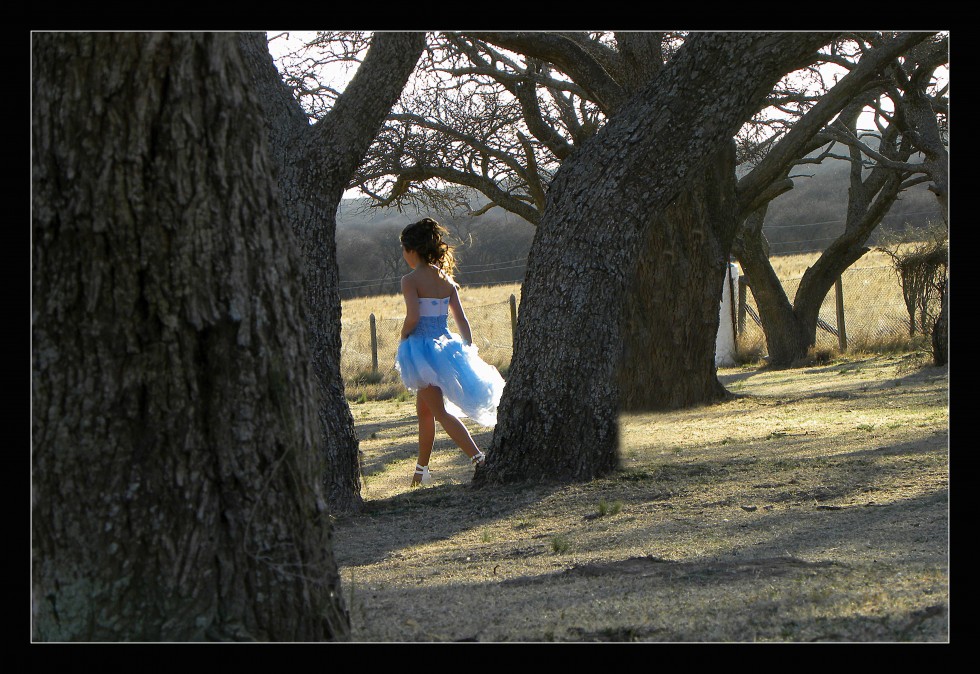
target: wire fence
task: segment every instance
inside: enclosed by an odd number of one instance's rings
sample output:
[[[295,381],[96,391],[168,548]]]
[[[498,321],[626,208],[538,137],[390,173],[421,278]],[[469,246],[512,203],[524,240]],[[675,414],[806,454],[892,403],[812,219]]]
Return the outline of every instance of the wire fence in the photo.
[[[842,328],[847,344],[866,344],[909,337],[909,318],[898,276],[892,267],[873,267],[846,270],[839,283],[843,309],[843,321],[839,320],[837,293],[833,290],[827,294],[820,310],[816,340],[817,348],[840,348]],[[395,354],[399,343],[403,317],[379,318],[372,315],[369,321],[342,321],[341,369],[346,383],[396,383],[400,380],[394,367]],[[517,313],[516,299],[512,294],[508,301],[466,308],[476,345],[482,358],[504,372],[510,364]],[[764,335],[758,315],[758,308],[750,290],[740,293],[737,345],[764,343]],[[801,278],[797,277],[781,281],[788,298],[794,298]],[[459,332],[451,315],[449,319],[450,331]]]
[[[392,382],[399,379],[394,367],[394,362],[404,318],[377,318],[372,313],[372,319],[367,321],[342,321],[341,343],[341,371],[346,382],[369,383]],[[516,328],[517,305],[515,296],[511,295],[509,299],[502,302],[478,306],[466,306],[466,316],[471,328],[473,341],[482,359],[504,372],[510,364],[513,346],[513,333]],[[460,332],[451,314],[448,319],[448,328],[455,333]]]
[[[843,345],[865,345],[910,338],[910,320],[897,272],[890,266],[847,269],[841,276],[837,290],[833,289],[826,295],[820,309],[815,348],[839,348]],[[750,291],[740,294],[745,303],[739,306],[738,345],[764,342],[764,335],[755,300]],[[780,280],[787,296],[792,302],[802,277]],[[930,315],[934,317],[939,309],[937,300],[930,308]],[[838,313],[838,292],[844,313]]]

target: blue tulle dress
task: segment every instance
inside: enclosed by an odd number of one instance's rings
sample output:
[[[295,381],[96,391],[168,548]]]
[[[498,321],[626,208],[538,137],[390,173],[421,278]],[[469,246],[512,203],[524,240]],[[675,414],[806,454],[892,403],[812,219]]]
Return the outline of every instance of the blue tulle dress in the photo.
[[[477,346],[465,344],[460,336],[449,331],[447,325],[449,299],[419,298],[420,318],[412,333],[399,344],[395,365],[405,386],[413,393],[429,385],[438,386],[442,391],[446,410],[455,416],[466,416],[485,426],[495,426],[497,409],[505,383],[498,371],[479,357]]]

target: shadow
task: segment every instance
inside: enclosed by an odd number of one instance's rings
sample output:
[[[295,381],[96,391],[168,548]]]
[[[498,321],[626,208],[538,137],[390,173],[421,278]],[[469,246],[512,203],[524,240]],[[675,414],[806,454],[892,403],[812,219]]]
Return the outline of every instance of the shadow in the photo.
[[[403,429],[408,427],[417,428],[417,421],[412,417],[407,417],[402,420],[367,423],[355,422],[355,429],[358,439],[362,441],[370,438],[380,432],[392,433],[397,430]]]
[[[816,602],[832,601],[835,586],[867,585],[870,573],[876,589],[910,569],[942,569],[948,565],[947,547],[910,542],[904,531],[911,512],[933,514],[932,534],[945,530],[948,494],[944,489],[880,507],[857,507],[824,512],[799,508],[727,526],[761,533],[767,543],[718,554],[671,560],[649,555],[578,564],[558,555],[557,570],[529,575],[497,574],[498,568],[507,569],[531,556],[549,555],[542,545],[507,549],[459,550],[452,563],[487,569],[488,578],[461,583],[428,583],[420,575],[419,584],[384,587],[380,601],[373,586],[362,590],[369,595],[359,609],[370,624],[370,611],[383,610],[397,614],[397,636],[387,635],[386,640],[413,641],[483,641],[504,633],[508,641],[568,640],[573,641],[836,641],[903,641],[942,640],[948,632],[948,606],[941,596],[928,605],[885,613],[814,616],[812,610],[792,599],[801,592],[814,593]],[[676,623],[659,618],[654,607],[646,620],[629,606],[681,597],[702,619]],[[446,622],[439,608],[450,604],[466,613],[466,606],[498,605],[506,613],[491,621],[476,608],[473,616],[482,622]],[[834,550],[844,545],[872,545],[877,557],[842,562]],[[443,489],[419,499],[428,508],[459,505],[457,490]],[[650,542],[670,541],[677,533],[668,520],[647,531]],[[719,612],[710,601],[725,602],[737,596],[750,599],[740,610]],[[623,611],[579,622],[575,615],[602,613],[596,600],[612,606],[623,605]],[[384,508],[410,507],[411,498],[395,497]],[[480,497],[479,490],[463,499]]]
[[[841,566],[833,562],[823,561],[813,562],[790,556],[753,558],[669,560],[648,555],[606,562],[575,565],[567,569],[535,576],[513,578],[502,581],[501,585],[522,586],[538,584],[552,578],[564,577],[589,578],[616,577],[650,578],[682,584],[689,583],[701,586],[714,583],[728,583],[742,579],[760,580],[826,569]]]
[[[508,517],[562,489],[565,485],[549,483],[525,483],[477,489],[472,483],[439,485],[409,490],[384,499],[366,500],[360,513],[338,516],[335,525],[335,540],[334,551],[340,565],[362,565],[375,563],[393,556],[398,557],[401,549],[447,539],[466,531]],[[372,535],[371,523],[383,517],[390,526],[385,530],[398,532],[392,535]],[[344,533],[349,530],[358,530],[358,545],[347,548],[344,544]]]
[[[745,381],[755,376],[788,371],[796,371],[805,375],[836,373],[845,376],[847,372],[864,368],[877,369],[893,366],[891,362],[883,361],[880,357],[874,356],[868,358],[837,363],[820,366],[804,366],[793,368],[775,368],[765,365],[753,369],[716,375],[718,380],[727,387],[732,384]],[[922,382],[930,382],[943,383],[948,374],[948,365],[936,366],[930,364],[910,365],[910,371],[897,379],[891,377],[885,381]]]
[[[830,364],[825,366],[808,366],[797,368],[796,369],[803,374],[808,374],[839,373],[857,369],[861,367],[870,365],[877,368],[886,366],[886,363],[882,362],[879,357],[871,357],[859,360],[851,360],[841,363]]]
[[[922,383],[931,384],[948,388],[949,383],[948,376],[948,364],[940,366],[936,366],[931,364],[927,364],[920,367],[905,374],[899,379],[903,384],[914,383],[921,385]]]
[[[839,373],[855,369],[863,365],[884,366],[876,356],[864,359],[848,361],[844,363],[832,364],[824,366],[805,366],[778,368],[768,365],[762,365],[754,369],[717,375],[719,381],[725,386],[746,380],[759,375],[793,371],[805,374],[823,374],[835,372]]]
[[[860,457],[903,456],[928,455],[936,451],[938,447],[927,446],[921,441],[917,443],[905,443],[894,446],[882,446],[857,450],[840,455],[843,457]],[[943,434],[943,437],[936,435],[935,444],[938,446],[946,446],[948,449],[948,434]]]
[[[369,455],[362,451],[360,455],[360,469],[363,477],[368,477],[384,470],[389,463],[417,457],[418,447],[417,443],[411,442],[403,442],[386,446],[382,448],[374,448]]]
[[[707,484],[735,481],[749,486],[741,496],[703,504],[704,508],[729,508],[734,514],[744,516],[739,506],[749,502],[775,505],[785,512],[759,512],[758,522],[742,522],[736,517],[728,527],[742,526],[763,532],[769,540],[763,547],[772,556],[790,554],[804,558],[846,540],[862,541],[874,527],[872,515],[879,516],[884,508],[896,513],[895,525],[901,524],[901,508],[893,504],[872,505],[875,493],[867,487],[900,469],[874,461],[879,457],[917,457],[943,450],[943,438],[936,439],[936,446],[923,448],[921,440],[811,458],[800,455],[810,440],[801,437],[799,450],[792,449],[784,456],[758,459],[753,457],[662,464],[648,470],[620,470],[590,483],[594,498],[622,501],[624,512],[634,508],[670,507],[670,501]],[[364,565],[402,556],[402,549],[448,539],[460,533],[516,515],[568,486],[554,483],[522,483],[478,489],[467,483],[441,485],[406,491],[384,499],[366,500],[362,512],[337,519],[335,553],[343,565]],[[674,533],[668,520],[634,531],[638,540],[668,541]],[[938,517],[945,518],[948,502],[946,488],[931,497],[910,501],[912,507],[934,507]],[[755,484],[745,473],[752,473],[761,462],[767,464],[766,473],[779,471],[802,477]],[[414,454],[415,446],[407,443],[389,449],[387,454],[405,458]],[[570,538],[588,532],[592,524],[587,516],[578,527],[565,532]],[[546,541],[521,551],[521,555],[544,554]],[[345,531],[357,529],[355,546],[345,546]],[[370,523],[385,519],[387,536],[373,530]],[[826,530],[826,517],[832,517],[837,525]],[[863,504],[840,507],[839,502]]]
[[[729,523],[726,527],[766,533],[768,539],[765,543],[724,554],[679,560],[667,560],[652,555],[578,565],[547,573],[508,579],[499,583],[508,586],[526,586],[580,578],[609,578],[621,581],[625,578],[647,578],[668,581],[682,592],[684,583],[696,586],[765,580],[788,575],[807,575],[851,570],[848,564],[834,560],[833,550],[847,544],[872,545],[880,558],[868,561],[892,567],[911,564],[941,568],[949,563],[948,546],[910,545],[905,531],[910,511],[934,513],[933,532],[924,531],[922,537],[935,536],[944,541],[949,501],[947,489],[943,488],[929,494],[879,506],[857,506],[828,511],[803,508],[760,516],[754,521]],[[645,537],[652,541],[669,540],[676,533],[669,522],[648,528]]]
[[[373,475],[385,469],[387,464],[398,461],[416,458],[418,451],[418,445],[416,439],[409,439],[386,445],[372,447],[369,454],[362,450],[360,454],[361,474],[365,477]],[[366,423],[355,423],[355,431],[359,442],[379,440],[376,436],[405,437],[414,438],[417,432],[417,422],[413,417],[402,420]],[[438,430],[433,452],[448,451],[459,451],[455,444]],[[474,428],[469,428],[472,437],[479,447],[488,447],[493,431],[481,431]]]
[[[778,550],[789,555],[826,558],[834,556],[833,550],[842,546],[864,547],[875,554],[874,563],[893,565],[925,565],[940,568],[949,563],[948,526],[949,489],[944,487],[930,493],[881,505],[870,503],[823,511],[807,507],[789,510],[737,526],[766,533],[768,539],[764,544],[755,546],[760,554]],[[920,522],[910,524],[911,512],[928,516],[925,525]],[[937,547],[934,541],[942,541],[944,545]],[[909,534],[912,530],[916,534],[910,539]]]
[[[758,368],[754,370],[739,371],[741,372],[726,374],[718,374],[717,378],[721,384],[727,388],[732,384],[744,381],[768,371],[764,368]]]

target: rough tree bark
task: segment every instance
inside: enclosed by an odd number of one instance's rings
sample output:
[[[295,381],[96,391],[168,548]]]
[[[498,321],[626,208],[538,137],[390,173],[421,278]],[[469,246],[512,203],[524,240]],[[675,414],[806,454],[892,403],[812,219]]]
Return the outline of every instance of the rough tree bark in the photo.
[[[33,634],[38,641],[322,640],[347,638],[350,624],[341,599],[322,484],[323,458],[305,323],[300,254],[279,209],[257,103],[249,88],[233,34],[104,33],[36,34],[32,37],[32,147],[33,187],[32,248]]]
[[[736,225],[735,156],[727,147],[715,155],[706,170],[687,187],[661,215],[662,222],[652,228],[641,250],[636,274],[628,290],[623,355],[617,371],[622,409],[632,411],[661,410],[714,402],[729,395],[718,379],[714,356],[723,278]],[[470,33],[496,44],[535,58],[546,59],[563,68],[592,95],[609,119],[614,119],[631,96],[647,84],[665,67],[660,33],[617,32],[617,49],[607,53],[578,34],[496,33]],[[532,133],[537,128],[550,129],[534,105],[523,106]],[[697,316],[690,324],[661,318],[686,314],[693,306]],[[664,266],[677,264],[679,273],[666,278],[659,272]],[[590,54],[580,43],[597,50]],[[537,136],[543,142],[547,141],[544,132]]]
[[[340,371],[341,308],[336,250],[336,211],[352,176],[414,68],[425,45],[424,33],[375,33],[367,56],[331,112],[313,126],[281,79],[270,54],[264,33],[244,33],[239,37],[252,85],[259,94],[278,178],[283,211],[302,248],[305,265],[305,285],[309,314],[309,334],[317,378],[326,470],[324,480],[328,501],[333,512],[354,512],[362,505],[357,441]]]
[[[625,301],[642,241],[680,192],[693,184],[709,158],[720,151],[790,65],[801,61],[832,38],[831,34],[800,33],[770,34],[695,34],[658,76],[631,99],[597,136],[563,164],[549,190],[547,205],[530,253],[513,360],[487,462],[474,476],[478,484],[527,480],[588,480],[614,469],[618,462],[619,393],[616,373],[622,354]],[[688,308],[673,316],[651,316],[651,320],[684,323],[697,320]],[[661,269],[665,277],[683,270],[683,265]]]
[[[657,222],[648,229],[627,301],[623,335],[624,346],[619,378],[622,407],[626,412],[672,409],[713,402],[728,397],[728,392],[718,379],[715,361],[715,348],[720,319],[720,294],[736,227],[735,168],[734,144],[728,143],[712,157],[705,168],[664,211]]]

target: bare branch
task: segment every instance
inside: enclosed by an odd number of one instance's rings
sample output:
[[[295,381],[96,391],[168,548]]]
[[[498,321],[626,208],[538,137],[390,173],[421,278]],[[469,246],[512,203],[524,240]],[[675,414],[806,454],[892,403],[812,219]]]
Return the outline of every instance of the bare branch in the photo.
[[[864,89],[868,82],[875,78],[884,66],[898,56],[928,37],[929,33],[904,33],[873,50],[866,53],[855,68],[839,81],[791,130],[754,170],[739,180],[738,189],[741,213],[749,213],[744,205],[754,203],[757,196],[767,184],[776,178],[785,166],[800,154],[800,150],[814,134],[821,130],[839,110]]]
[[[506,33],[488,33],[481,32],[468,35],[529,56],[553,63],[584,89],[606,114],[620,106],[628,97],[626,91],[616,82],[599,62],[574,39],[570,39],[567,35],[556,33],[526,33],[522,32]]]

